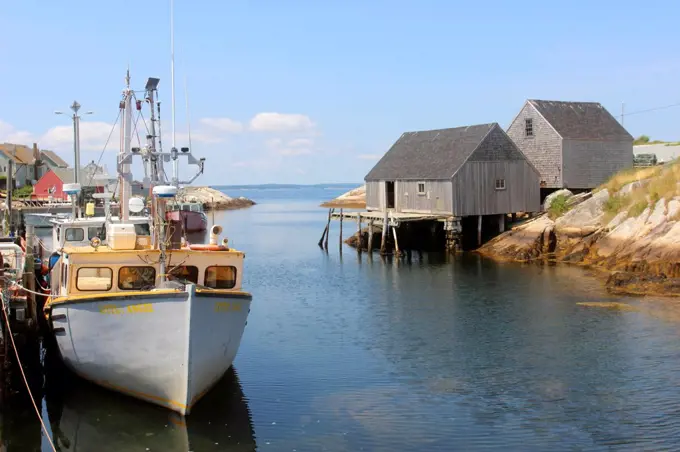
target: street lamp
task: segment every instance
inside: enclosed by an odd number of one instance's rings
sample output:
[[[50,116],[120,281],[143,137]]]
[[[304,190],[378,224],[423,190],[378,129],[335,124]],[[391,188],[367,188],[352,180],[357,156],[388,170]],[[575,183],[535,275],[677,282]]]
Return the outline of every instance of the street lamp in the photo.
[[[75,165],[74,174],[74,183],[80,183],[80,179],[79,175],[80,169],[80,153],[79,132],[79,128],[80,116],[77,114],[81,106],[75,99],[70,108],[73,112],[72,116],[74,127],[74,167]],[[60,111],[53,112],[58,115],[64,114],[64,112]],[[89,115],[94,113],[91,111],[85,113],[85,115]]]

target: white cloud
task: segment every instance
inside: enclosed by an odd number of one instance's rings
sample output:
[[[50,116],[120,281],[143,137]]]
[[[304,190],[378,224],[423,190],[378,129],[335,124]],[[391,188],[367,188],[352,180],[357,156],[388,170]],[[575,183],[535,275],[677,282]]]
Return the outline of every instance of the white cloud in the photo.
[[[0,120],[0,142],[5,142],[19,144],[24,144],[29,145],[36,141],[33,136],[30,132],[26,131],[17,130],[15,127],[8,123]]]
[[[118,124],[114,125],[104,122],[93,121],[89,122],[81,121],[79,130],[80,144],[81,150],[86,151],[101,151],[106,144],[106,150],[118,150],[120,146],[120,129]],[[73,125],[63,125],[50,128],[38,141],[40,148],[58,150],[71,150],[73,146]],[[140,130],[141,137],[146,134]],[[133,139],[133,144],[136,140],[136,135]],[[140,123],[138,127],[143,127]]]
[[[358,159],[365,160],[379,160],[382,156],[383,155],[375,154],[361,154],[357,156]]]
[[[243,131],[244,127],[242,123],[228,118],[203,118],[198,121],[202,124],[206,126],[223,132],[232,133],[238,133]]]
[[[313,145],[313,140],[309,138],[297,138],[288,142],[288,146],[293,147],[309,147]]]
[[[294,156],[309,155],[313,153],[311,149],[307,148],[285,148],[277,150],[278,154],[279,154],[283,156]]]
[[[308,155],[310,155],[314,153],[313,147],[315,142],[309,138],[296,138],[288,140],[285,140],[281,138],[273,138],[267,140],[265,143],[268,148],[273,152],[278,155],[286,157]]]
[[[269,112],[263,112],[255,115],[251,120],[249,124],[251,130],[261,132],[287,132],[304,131],[313,129],[315,125],[308,116],[300,114],[288,114]]]

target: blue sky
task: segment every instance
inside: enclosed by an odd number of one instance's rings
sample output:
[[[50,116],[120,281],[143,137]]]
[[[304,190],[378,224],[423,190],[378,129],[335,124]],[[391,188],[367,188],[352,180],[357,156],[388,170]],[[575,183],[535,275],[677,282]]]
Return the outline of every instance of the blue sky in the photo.
[[[188,85],[193,150],[207,158],[206,173],[195,183],[212,184],[358,182],[403,131],[450,127],[495,121],[506,127],[527,98],[598,101],[617,116],[624,101],[628,113],[680,102],[680,58],[677,54],[680,36],[677,24],[680,2],[664,1],[475,2],[441,1],[259,1],[175,0],[175,47],[178,145],[186,144],[185,77]],[[0,5],[0,100],[0,141],[38,143],[72,160],[71,122],[68,117],[53,115],[54,110],[67,109],[74,98],[95,114],[82,120],[83,161],[97,159],[116,116],[127,64],[131,64],[133,87],[142,89],[148,76],[160,77],[164,144],[170,144],[170,89],[169,2],[165,0],[98,2],[79,0],[53,2],[25,0]],[[625,126],[635,136],[645,133],[658,139],[680,139],[680,106],[626,117]],[[119,141],[116,134],[102,160],[113,170]]]

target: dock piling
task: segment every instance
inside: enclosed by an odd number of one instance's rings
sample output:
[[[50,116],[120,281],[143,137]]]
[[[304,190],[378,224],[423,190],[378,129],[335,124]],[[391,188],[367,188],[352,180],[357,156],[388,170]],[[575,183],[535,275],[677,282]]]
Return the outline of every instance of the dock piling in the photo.
[[[388,229],[388,213],[387,209],[384,213],[384,215],[382,229],[381,243],[380,252],[381,255],[385,254],[386,245]]]
[[[342,252],[343,238],[343,210],[341,207],[340,211],[339,228],[339,248],[340,252]]]
[[[478,215],[477,235],[477,246],[481,246],[482,242],[482,215]]]
[[[330,228],[331,216],[334,210],[335,209],[330,209],[329,212],[326,230],[326,235],[324,243],[324,247],[327,251],[328,249],[328,244],[330,233]]]
[[[400,251],[398,241],[397,232],[397,228],[396,226],[392,226],[392,230],[394,238],[395,246],[395,254],[397,257],[400,256]]]
[[[368,225],[368,241],[367,248],[369,253],[371,253],[373,249],[373,232],[374,234],[373,227],[373,220],[369,220]]]
[[[361,239],[362,239],[361,235],[361,215],[359,212],[357,215],[357,230],[356,234],[357,238],[357,249],[360,254],[362,250]]]

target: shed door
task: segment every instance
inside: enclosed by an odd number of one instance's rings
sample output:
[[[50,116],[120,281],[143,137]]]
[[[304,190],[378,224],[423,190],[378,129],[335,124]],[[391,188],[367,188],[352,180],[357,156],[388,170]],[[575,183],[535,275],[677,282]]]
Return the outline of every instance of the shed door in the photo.
[[[395,209],[395,181],[385,181],[385,193],[386,199],[385,201],[386,209]]]

